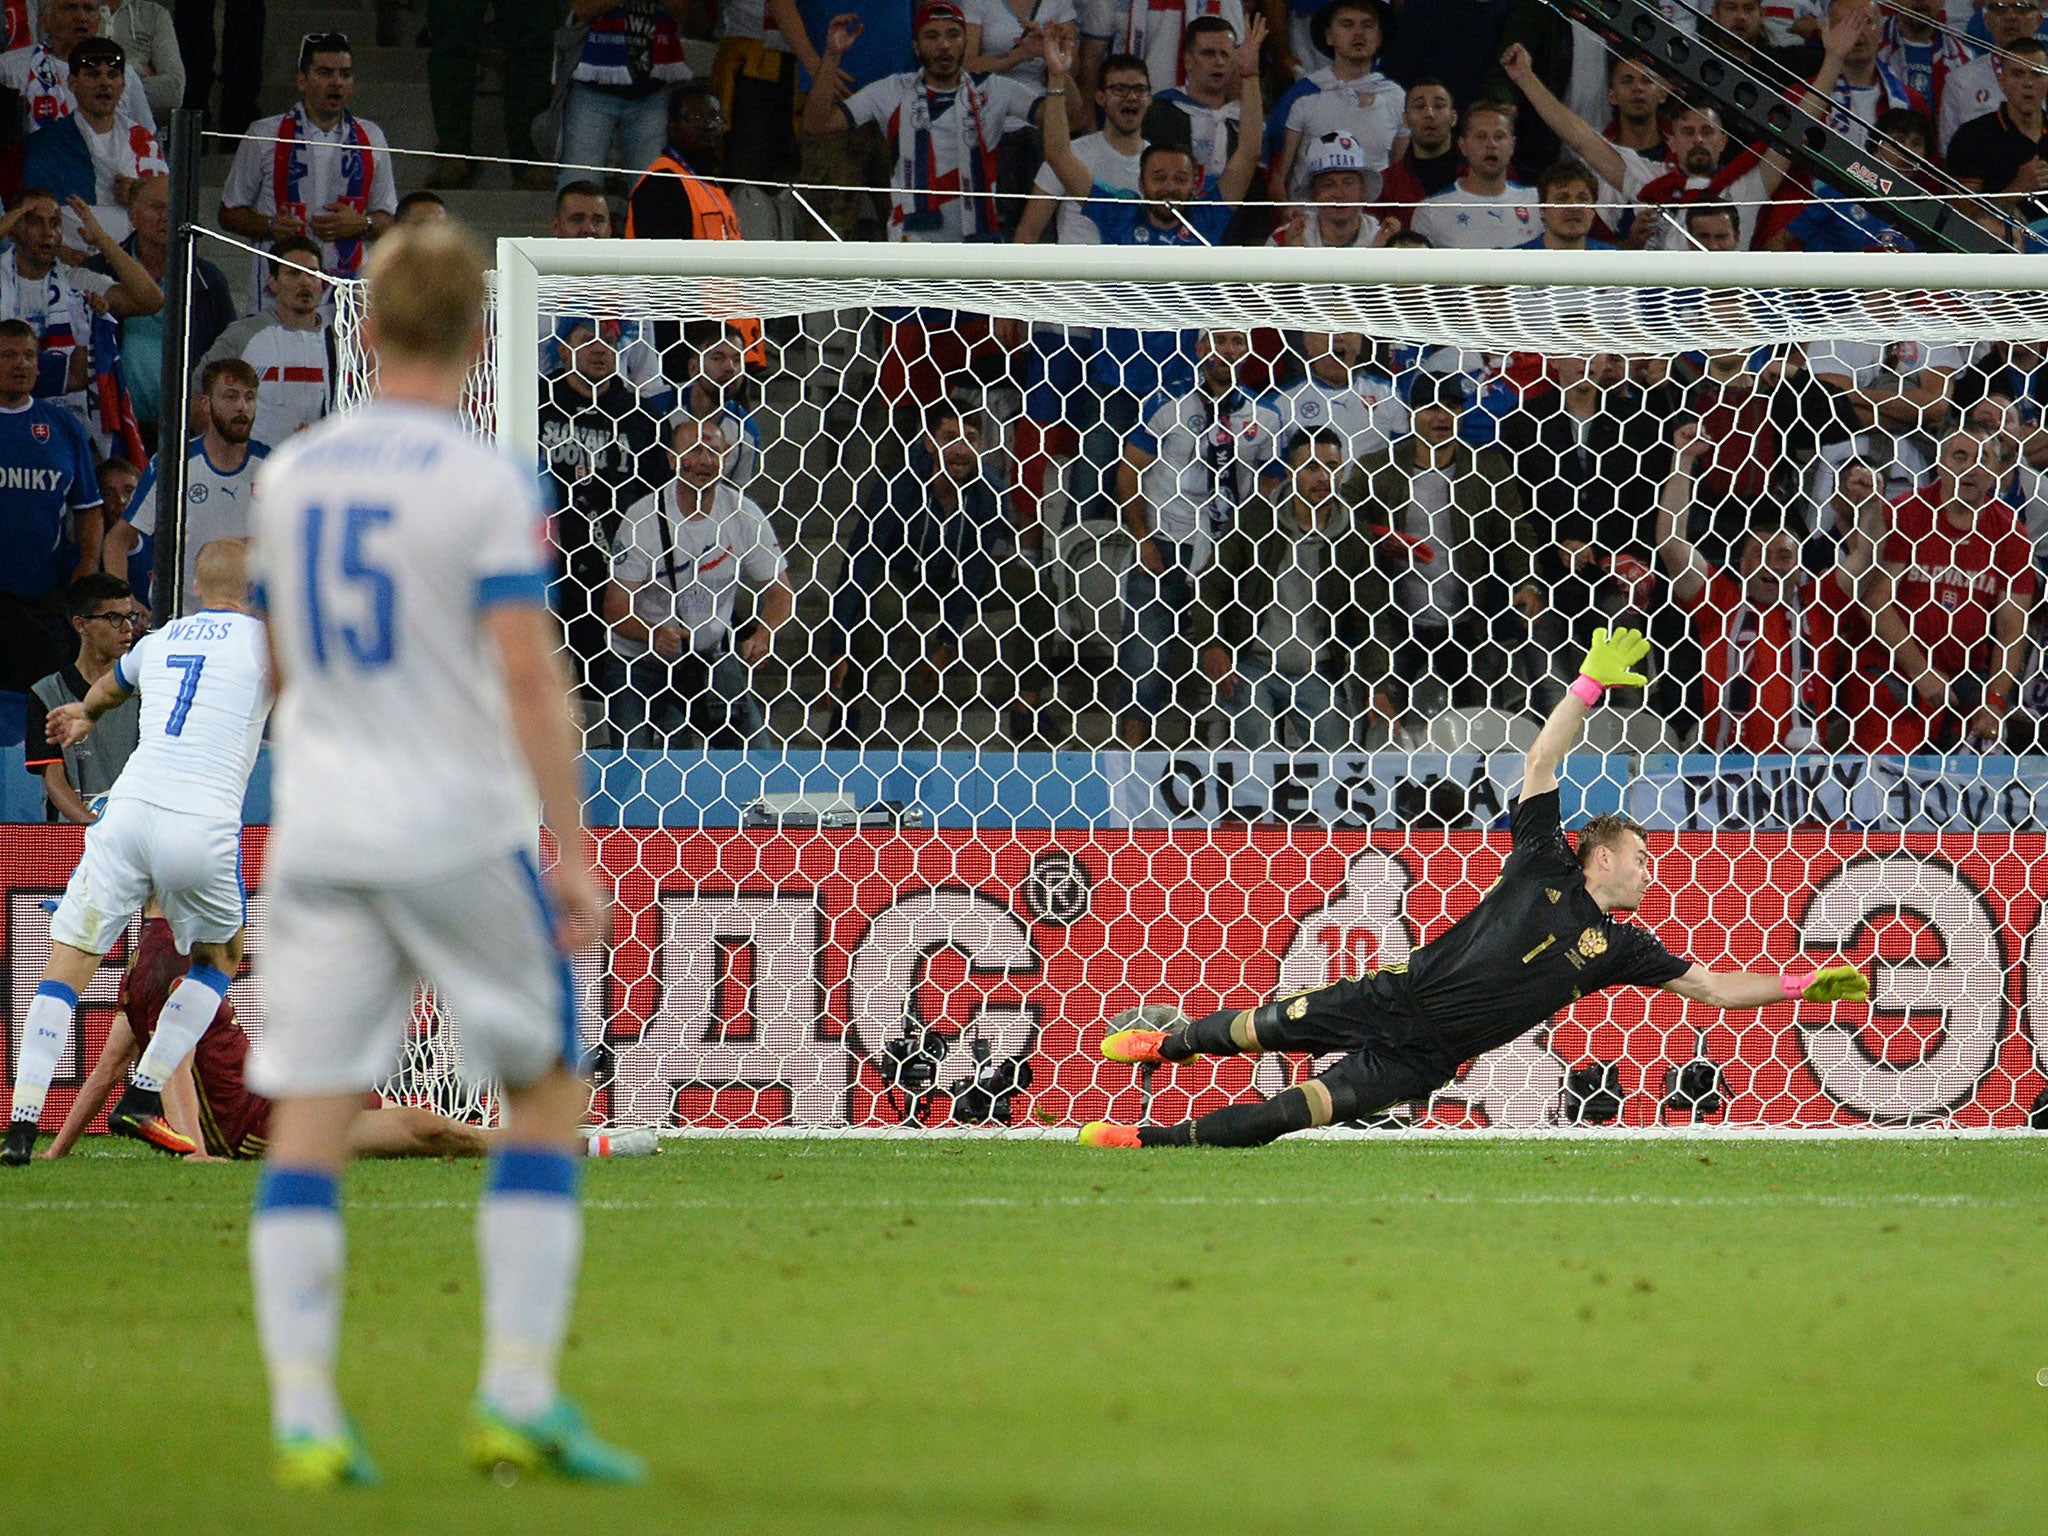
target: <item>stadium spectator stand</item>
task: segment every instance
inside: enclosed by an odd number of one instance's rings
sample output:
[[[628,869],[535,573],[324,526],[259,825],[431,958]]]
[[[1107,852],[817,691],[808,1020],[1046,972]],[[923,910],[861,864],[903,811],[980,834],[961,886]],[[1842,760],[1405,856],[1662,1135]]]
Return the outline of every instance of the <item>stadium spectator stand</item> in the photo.
[[[1196,233],[1176,218],[1160,224],[1139,200],[1115,219],[1118,239],[1209,239],[1333,245],[1412,239],[1381,223],[1383,212],[1398,221],[1464,176],[1467,191],[1506,200],[1523,239],[1574,248],[1619,238],[1721,249],[1755,238],[1778,248],[1884,248],[1904,242],[1867,211],[1824,188],[1801,219],[1760,218],[1754,205],[1771,183],[1770,166],[1751,167],[1743,149],[1637,64],[1612,62],[1535,0],[1402,0],[1388,17],[1371,4],[1288,8],[1289,37],[1267,42],[1259,100],[1278,104],[1262,122],[1268,151],[1239,186],[1234,176],[1224,194],[1214,214],[1187,206]],[[2048,456],[2037,421],[2048,370],[1987,356],[1940,359],[1943,376],[1973,367],[1985,375],[1943,391],[1906,355],[1868,359],[1818,347],[1813,352],[1747,362],[1707,359],[1727,376],[1615,381],[1628,432],[1661,444],[1672,421],[1693,413],[1728,426],[1724,446],[1702,467],[1691,533],[1705,559],[1737,561],[1748,505],[1762,487],[1797,498],[1802,540],[1829,517],[1839,462],[1864,451],[1879,464],[1888,493],[1902,496],[1926,477],[1944,409],[1967,407],[1998,382],[2017,426],[2002,428],[2009,500],[2024,520],[2039,503],[2026,480]],[[1113,477],[1139,406],[1156,389],[1182,390],[1193,363],[1188,338],[1111,336],[1101,348],[1085,338],[1069,348],[997,329],[987,338],[941,314],[898,321],[918,332],[919,345],[894,347],[895,390],[906,399],[953,391],[967,407],[1001,403],[997,422],[1015,422],[1013,443],[993,428],[987,455],[1005,507],[999,548],[1039,559],[1056,540],[1057,518],[1119,515],[1102,481]],[[681,336],[627,336],[625,317],[592,323],[621,330],[605,339],[652,417],[667,412],[680,393],[696,416],[721,422],[730,455],[726,475],[745,486],[782,533],[799,606],[799,630],[815,630],[825,619],[825,594],[810,573],[818,560],[837,561],[833,507],[848,505],[862,487],[848,480],[841,495],[835,473],[901,461],[907,437],[892,449],[881,438],[886,412],[819,442],[819,427],[845,428],[848,414],[834,399],[875,399],[865,380],[876,359],[891,363],[885,332],[874,326],[864,338],[792,336],[753,351],[757,366],[730,379],[713,375],[729,345],[684,344]],[[817,228],[813,207],[845,234],[881,237],[880,201],[858,192],[843,197],[717,183],[718,173],[788,175],[799,144],[790,130],[841,7],[825,0],[740,3],[649,11],[650,28],[627,30],[647,52],[646,78],[625,83],[638,105],[681,106],[698,118],[667,135],[683,163],[721,188],[734,216],[717,207],[716,218],[768,234]],[[992,89],[1043,90],[1047,43],[1058,37],[1080,54],[1066,105],[1070,141],[1101,120],[1113,104],[1095,90],[1106,53],[1136,43],[1142,56],[1172,63],[1149,127],[1197,150],[1198,162],[1227,154],[1234,130],[1222,121],[1239,105],[1237,49],[1245,15],[1228,0],[1129,17],[1088,0],[1031,8],[963,5],[962,53],[997,73]],[[349,38],[356,79],[350,110],[384,128],[392,152],[374,153],[372,181],[388,179],[391,196],[419,190],[438,166],[429,151],[465,148],[449,127],[449,70],[432,65],[475,35],[457,3],[370,6],[316,1],[272,8],[268,29],[255,33],[262,67],[238,72],[228,94],[236,95],[251,74],[258,83],[249,102],[222,100],[216,122],[232,127],[239,116],[287,109],[305,35],[337,33]],[[1952,86],[1984,76],[1997,85],[1997,67],[1916,18],[1944,14],[1934,0],[1921,0],[1882,24],[1838,0],[1839,26],[1821,6],[1715,0],[1713,14],[1757,65],[1826,73],[1828,44],[1848,39],[1822,109],[1878,126],[1871,153],[1900,174],[1914,175],[1912,156],[1889,142],[1919,132],[1898,103],[1922,100],[1950,134],[1962,97]],[[1562,494],[1559,471],[1540,442],[1517,439],[1521,418],[1551,410],[1551,370],[1542,359],[1443,353],[1430,358],[1361,356],[1358,406],[1376,419],[1383,409],[1402,416],[1419,380],[1446,372],[1459,383],[1459,437],[1478,451],[1507,430],[1508,486],[1532,504]],[[1547,200],[1579,203],[1587,188],[1567,171],[1553,171],[1538,123],[1542,101],[1525,106],[1517,123],[1481,111],[1475,120],[1513,133],[1513,151],[1474,170],[1463,162],[1452,124],[1483,98],[1520,93],[1499,55],[1510,41],[1528,44],[1529,67],[1561,107],[1572,109],[1601,144],[1592,227],[1577,209],[1538,211],[1539,178]],[[1617,576],[1613,555],[1584,553],[1591,546],[1547,523],[1535,537],[1538,571],[1556,585],[1524,583],[1512,623],[1542,626],[1558,607],[1638,614],[1644,602],[1679,615],[1663,588],[1646,525]],[[472,145],[516,144],[525,130],[530,81],[544,45],[502,29],[484,39],[473,73],[477,86]],[[440,194],[446,207],[490,234],[546,229],[554,210],[545,193],[523,191],[521,168],[462,155],[464,173]],[[626,229],[629,193],[639,182],[647,230],[703,232],[704,212],[694,198],[667,199],[684,219],[655,217],[656,194],[687,189],[683,183],[641,176],[654,156],[622,148],[620,176],[574,196],[577,227],[562,233],[616,235]],[[913,64],[913,16],[908,7],[854,7],[838,67],[851,72],[848,88],[898,73]],[[123,0],[107,22],[67,21],[81,35],[98,27],[123,42],[146,98],[166,101],[173,92],[161,8],[152,0]],[[1332,386],[1314,383],[1315,339],[1255,333],[1245,376],[1260,401],[1271,384],[1277,401]],[[776,717],[770,735],[781,741],[803,736],[807,706],[825,693],[821,661],[799,652],[770,660],[757,677]],[[1137,186],[1138,125],[1126,125],[1111,157],[1100,140],[1078,139],[1090,189],[1126,193]],[[123,370],[141,425],[150,426],[158,405],[150,375],[159,342],[145,316],[124,322]],[[1981,176],[1982,154],[1957,168],[1989,189],[2027,190],[2031,162],[2017,152],[2017,140],[1980,125],[1973,138],[1998,141]],[[810,164],[810,179],[886,185],[892,176],[886,154],[865,166],[856,135],[841,135],[832,165]],[[1006,111],[981,140],[1001,163],[1000,189],[1012,191],[1011,159],[1037,156],[1037,138],[1020,113]],[[929,739],[936,730],[989,735],[976,711],[999,702],[993,697],[965,703],[961,715],[887,721],[891,740]],[[1989,37],[2011,43],[2039,28],[2042,13],[2028,0],[1993,0],[1981,21]],[[197,293],[195,362],[230,319],[204,272]],[[1295,213],[1233,206],[1264,195],[1265,176],[1277,167],[1303,183]],[[1645,197],[1704,198],[1708,204],[1658,219],[1628,219],[1622,194],[1640,190]],[[231,161],[226,141],[209,140],[202,206],[217,208]],[[1340,127],[1353,145],[1322,146],[1322,124],[1304,104],[1329,105],[1351,114]],[[153,279],[161,273],[161,244],[147,227],[126,243]],[[1210,48],[1225,73],[1220,82],[1186,67],[1182,42]],[[687,75],[708,82],[713,94],[671,103],[659,82]],[[990,613],[1006,624],[1022,591],[1007,575],[990,595]],[[1113,734],[1100,711],[1083,709],[1080,739],[1100,743]],[[611,32],[604,25],[579,39],[568,60],[587,63]],[[1421,227],[1441,242],[1475,239],[1468,226],[1437,228],[1432,208]],[[995,203],[995,232],[1010,233],[1024,209],[1020,201]],[[1662,468],[1596,494],[1634,497],[1653,482]],[[229,7],[227,47],[248,49],[252,35]],[[1059,213],[1058,238],[1074,238],[1083,216],[1078,202]],[[198,67],[187,48],[186,94],[202,93],[211,69]],[[544,366],[559,373],[564,362],[559,330],[545,351]],[[1034,235],[1053,225],[1051,205],[1025,216]],[[1379,24],[1377,56],[1349,32]],[[275,145],[244,148],[249,161],[275,164]],[[1050,193],[1062,180],[1046,165],[1036,184]],[[1292,141],[1292,166],[1274,167],[1272,154]],[[572,170],[523,180],[523,185],[567,180]],[[1334,56],[1329,47],[1333,24],[1347,32]],[[715,98],[724,122],[714,131],[707,110]],[[833,141],[811,139],[802,144],[806,157]],[[1824,538],[1816,534],[1808,555],[1819,559]],[[518,123],[504,121],[508,90]],[[65,0],[53,0],[51,14],[68,16]],[[1281,497],[1287,488],[1277,478],[1267,489]],[[1299,139],[1287,129],[1294,117],[1302,119]],[[614,14],[586,4],[585,17]],[[1023,420],[1006,402],[1024,400]],[[1027,161],[1017,191],[1032,180]],[[1870,399],[1904,401],[1871,409]],[[672,46],[663,16],[676,22]],[[143,191],[146,209],[161,193]],[[1356,81],[1372,84],[1368,102]]]

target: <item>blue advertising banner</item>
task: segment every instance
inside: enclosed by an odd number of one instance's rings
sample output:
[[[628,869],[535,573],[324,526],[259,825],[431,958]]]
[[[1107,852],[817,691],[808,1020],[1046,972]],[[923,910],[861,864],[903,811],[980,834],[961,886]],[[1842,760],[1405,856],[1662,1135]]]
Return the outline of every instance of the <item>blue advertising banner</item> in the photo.
[[[2037,832],[2048,830],[2048,757],[1734,757],[1730,756],[1646,757],[1623,797],[1627,813],[1653,829],[1673,831],[1787,831],[1800,827],[1899,832]]]

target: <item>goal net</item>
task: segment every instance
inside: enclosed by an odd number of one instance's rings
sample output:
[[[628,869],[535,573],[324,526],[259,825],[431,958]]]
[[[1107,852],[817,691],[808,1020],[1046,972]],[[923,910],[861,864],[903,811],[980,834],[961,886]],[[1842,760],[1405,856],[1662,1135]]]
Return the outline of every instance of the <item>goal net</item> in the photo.
[[[695,1130],[821,1132],[1179,1119],[1300,1080],[1322,1064],[1276,1054],[1147,1073],[1099,1059],[1106,1020],[1148,1003],[1202,1016],[1399,963],[1473,907],[1501,870],[1524,752],[1600,624],[1642,627],[1653,641],[1647,688],[1614,690],[1562,770],[1565,827],[1617,812],[1648,827],[1656,880],[1635,920],[1710,969],[1806,970],[1844,958],[1872,974],[1872,1003],[1724,1013],[1632,987],[1591,995],[1370,1128],[2025,1126],[2044,1083],[2036,1052],[2048,761],[2034,754],[2047,695],[2032,640],[2048,449],[2048,306],[2023,258],[1701,256],[503,241],[493,347],[470,401],[476,427],[542,464],[562,566],[557,595],[580,688],[597,854],[616,901],[609,943],[576,960],[605,1119]],[[366,383],[349,291],[338,305],[347,388]],[[446,1059],[422,1055],[410,1086],[432,1098]]]

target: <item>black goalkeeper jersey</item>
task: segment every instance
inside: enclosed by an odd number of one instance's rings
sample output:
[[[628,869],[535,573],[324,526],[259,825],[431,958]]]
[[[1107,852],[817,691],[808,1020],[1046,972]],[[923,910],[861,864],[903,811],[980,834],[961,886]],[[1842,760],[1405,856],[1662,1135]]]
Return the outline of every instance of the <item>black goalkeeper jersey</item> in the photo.
[[[1411,1051],[1424,1051],[1443,1071],[1513,1040],[1585,995],[1616,985],[1658,986],[1685,973],[1691,962],[1668,951],[1648,929],[1614,920],[1588,894],[1578,862],[1561,828],[1558,791],[1517,800],[1511,819],[1513,847],[1496,884],[1470,912],[1439,936],[1414,951],[1405,969],[1384,967],[1368,980],[1366,991],[1386,1013],[1414,1021],[1419,1037],[1399,1042]]]

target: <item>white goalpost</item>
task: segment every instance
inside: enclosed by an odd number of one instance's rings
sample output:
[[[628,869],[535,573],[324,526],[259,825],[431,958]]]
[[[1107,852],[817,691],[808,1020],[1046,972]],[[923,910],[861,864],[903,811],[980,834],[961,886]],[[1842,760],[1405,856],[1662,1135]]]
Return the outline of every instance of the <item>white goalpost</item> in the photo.
[[[1592,623],[1644,623],[1658,646],[1653,686],[1597,715],[1564,774],[1566,824],[1617,811],[1649,826],[1659,883],[1640,915],[1671,948],[1723,969],[1853,959],[1873,973],[1873,1004],[1710,1015],[1664,993],[1602,992],[1473,1063],[1428,1102],[1392,1107],[1370,1130],[1994,1131],[2026,1127],[2042,1092],[2034,993],[2048,983],[2048,761],[2036,755],[2048,688],[1983,717],[2009,656],[1955,608],[1926,654],[1977,682],[1979,706],[1900,704],[1898,652],[1867,597],[1914,500],[1941,490],[1943,444],[1965,425],[1982,444],[2017,539],[2048,528],[2048,271],[2026,256],[1562,252],[522,240],[499,241],[491,352],[471,403],[477,427],[543,469],[564,505],[564,609],[582,677],[600,861],[619,898],[612,941],[577,967],[604,1068],[597,1109],[614,1123],[743,1134],[926,1134],[944,1127],[1057,1131],[1097,1118],[1173,1120],[1301,1079],[1313,1062],[1245,1058],[1146,1075],[1095,1055],[1106,1018],[1143,1003],[1232,1008],[1400,961],[1474,904],[1499,870],[1523,747]],[[743,499],[774,533],[722,596],[669,568],[628,567],[633,535],[715,425],[721,518]],[[711,724],[686,708],[657,731],[643,654],[621,655],[607,581],[655,586],[690,658],[706,619],[728,631],[687,686],[721,697]],[[1177,496],[1196,509],[1184,586],[1146,572],[1146,518]],[[744,667],[719,671],[771,605],[777,559],[795,609]],[[1783,630],[1745,561],[1792,544]],[[1224,380],[1186,447],[1167,410],[1214,366]],[[1664,515],[1679,424],[1708,439],[1676,513]],[[1275,530],[1334,532],[1270,570]],[[948,442],[973,439],[950,490]]]

